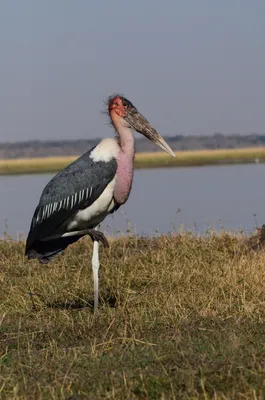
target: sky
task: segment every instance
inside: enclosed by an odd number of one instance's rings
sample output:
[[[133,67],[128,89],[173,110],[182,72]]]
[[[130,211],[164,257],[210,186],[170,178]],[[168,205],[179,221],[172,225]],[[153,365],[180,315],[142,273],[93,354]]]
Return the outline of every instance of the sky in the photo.
[[[112,128],[107,125],[107,117],[100,113],[104,108],[103,101],[114,92],[122,93],[140,110],[162,135],[229,133],[265,132],[265,0],[259,0],[162,0],[105,1],[73,0],[0,0],[0,142],[7,141],[89,138],[112,136]]]

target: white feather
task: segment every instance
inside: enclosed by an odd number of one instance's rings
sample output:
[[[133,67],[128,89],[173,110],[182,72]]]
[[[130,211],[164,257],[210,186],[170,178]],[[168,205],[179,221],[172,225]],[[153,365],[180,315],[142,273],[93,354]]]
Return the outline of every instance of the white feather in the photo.
[[[92,152],[91,151],[90,158],[95,162],[108,162],[113,159],[117,159],[120,151],[120,148],[117,142],[118,141],[113,138],[108,138],[104,139],[96,146]]]

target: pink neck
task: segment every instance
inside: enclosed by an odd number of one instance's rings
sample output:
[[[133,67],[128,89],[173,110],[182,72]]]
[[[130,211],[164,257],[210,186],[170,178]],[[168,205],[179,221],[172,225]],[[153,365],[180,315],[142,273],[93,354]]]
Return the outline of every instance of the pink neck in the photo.
[[[115,182],[114,197],[115,201],[119,204],[124,204],[127,200],[131,190],[133,177],[134,163],[135,150],[134,145],[134,139],[133,134],[130,128],[124,124],[124,121],[120,120],[122,119],[113,117],[112,120],[120,138],[120,146],[121,148],[117,162],[116,183]]]

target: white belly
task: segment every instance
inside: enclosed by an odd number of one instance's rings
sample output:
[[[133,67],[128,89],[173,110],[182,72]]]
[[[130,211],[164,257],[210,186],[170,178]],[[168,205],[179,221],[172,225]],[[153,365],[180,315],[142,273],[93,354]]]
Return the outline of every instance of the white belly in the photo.
[[[107,186],[100,196],[93,204],[86,208],[77,212],[75,216],[68,222],[67,226],[67,230],[69,231],[87,229],[94,227],[104,220],[104,219],[113,208],[115,204],[114,201],[113,195],[115,183],[115,177]]]

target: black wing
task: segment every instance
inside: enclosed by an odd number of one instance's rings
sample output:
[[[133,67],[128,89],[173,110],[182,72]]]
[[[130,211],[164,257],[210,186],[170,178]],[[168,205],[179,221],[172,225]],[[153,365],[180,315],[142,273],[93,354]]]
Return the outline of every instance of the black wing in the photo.
[[[44,189],[39,202],[32,219],[31,225],[26,244],[26,255],[34,242],[45,238],[51,235],[69,218],[74,215],[77,210],[86,208],[94,202],[101,194],[114,177],[117,169],[117,163],[115,158],[107,162],[94,162],[89,156],[92,149],[76,160],[55,176],[51,180]]]

